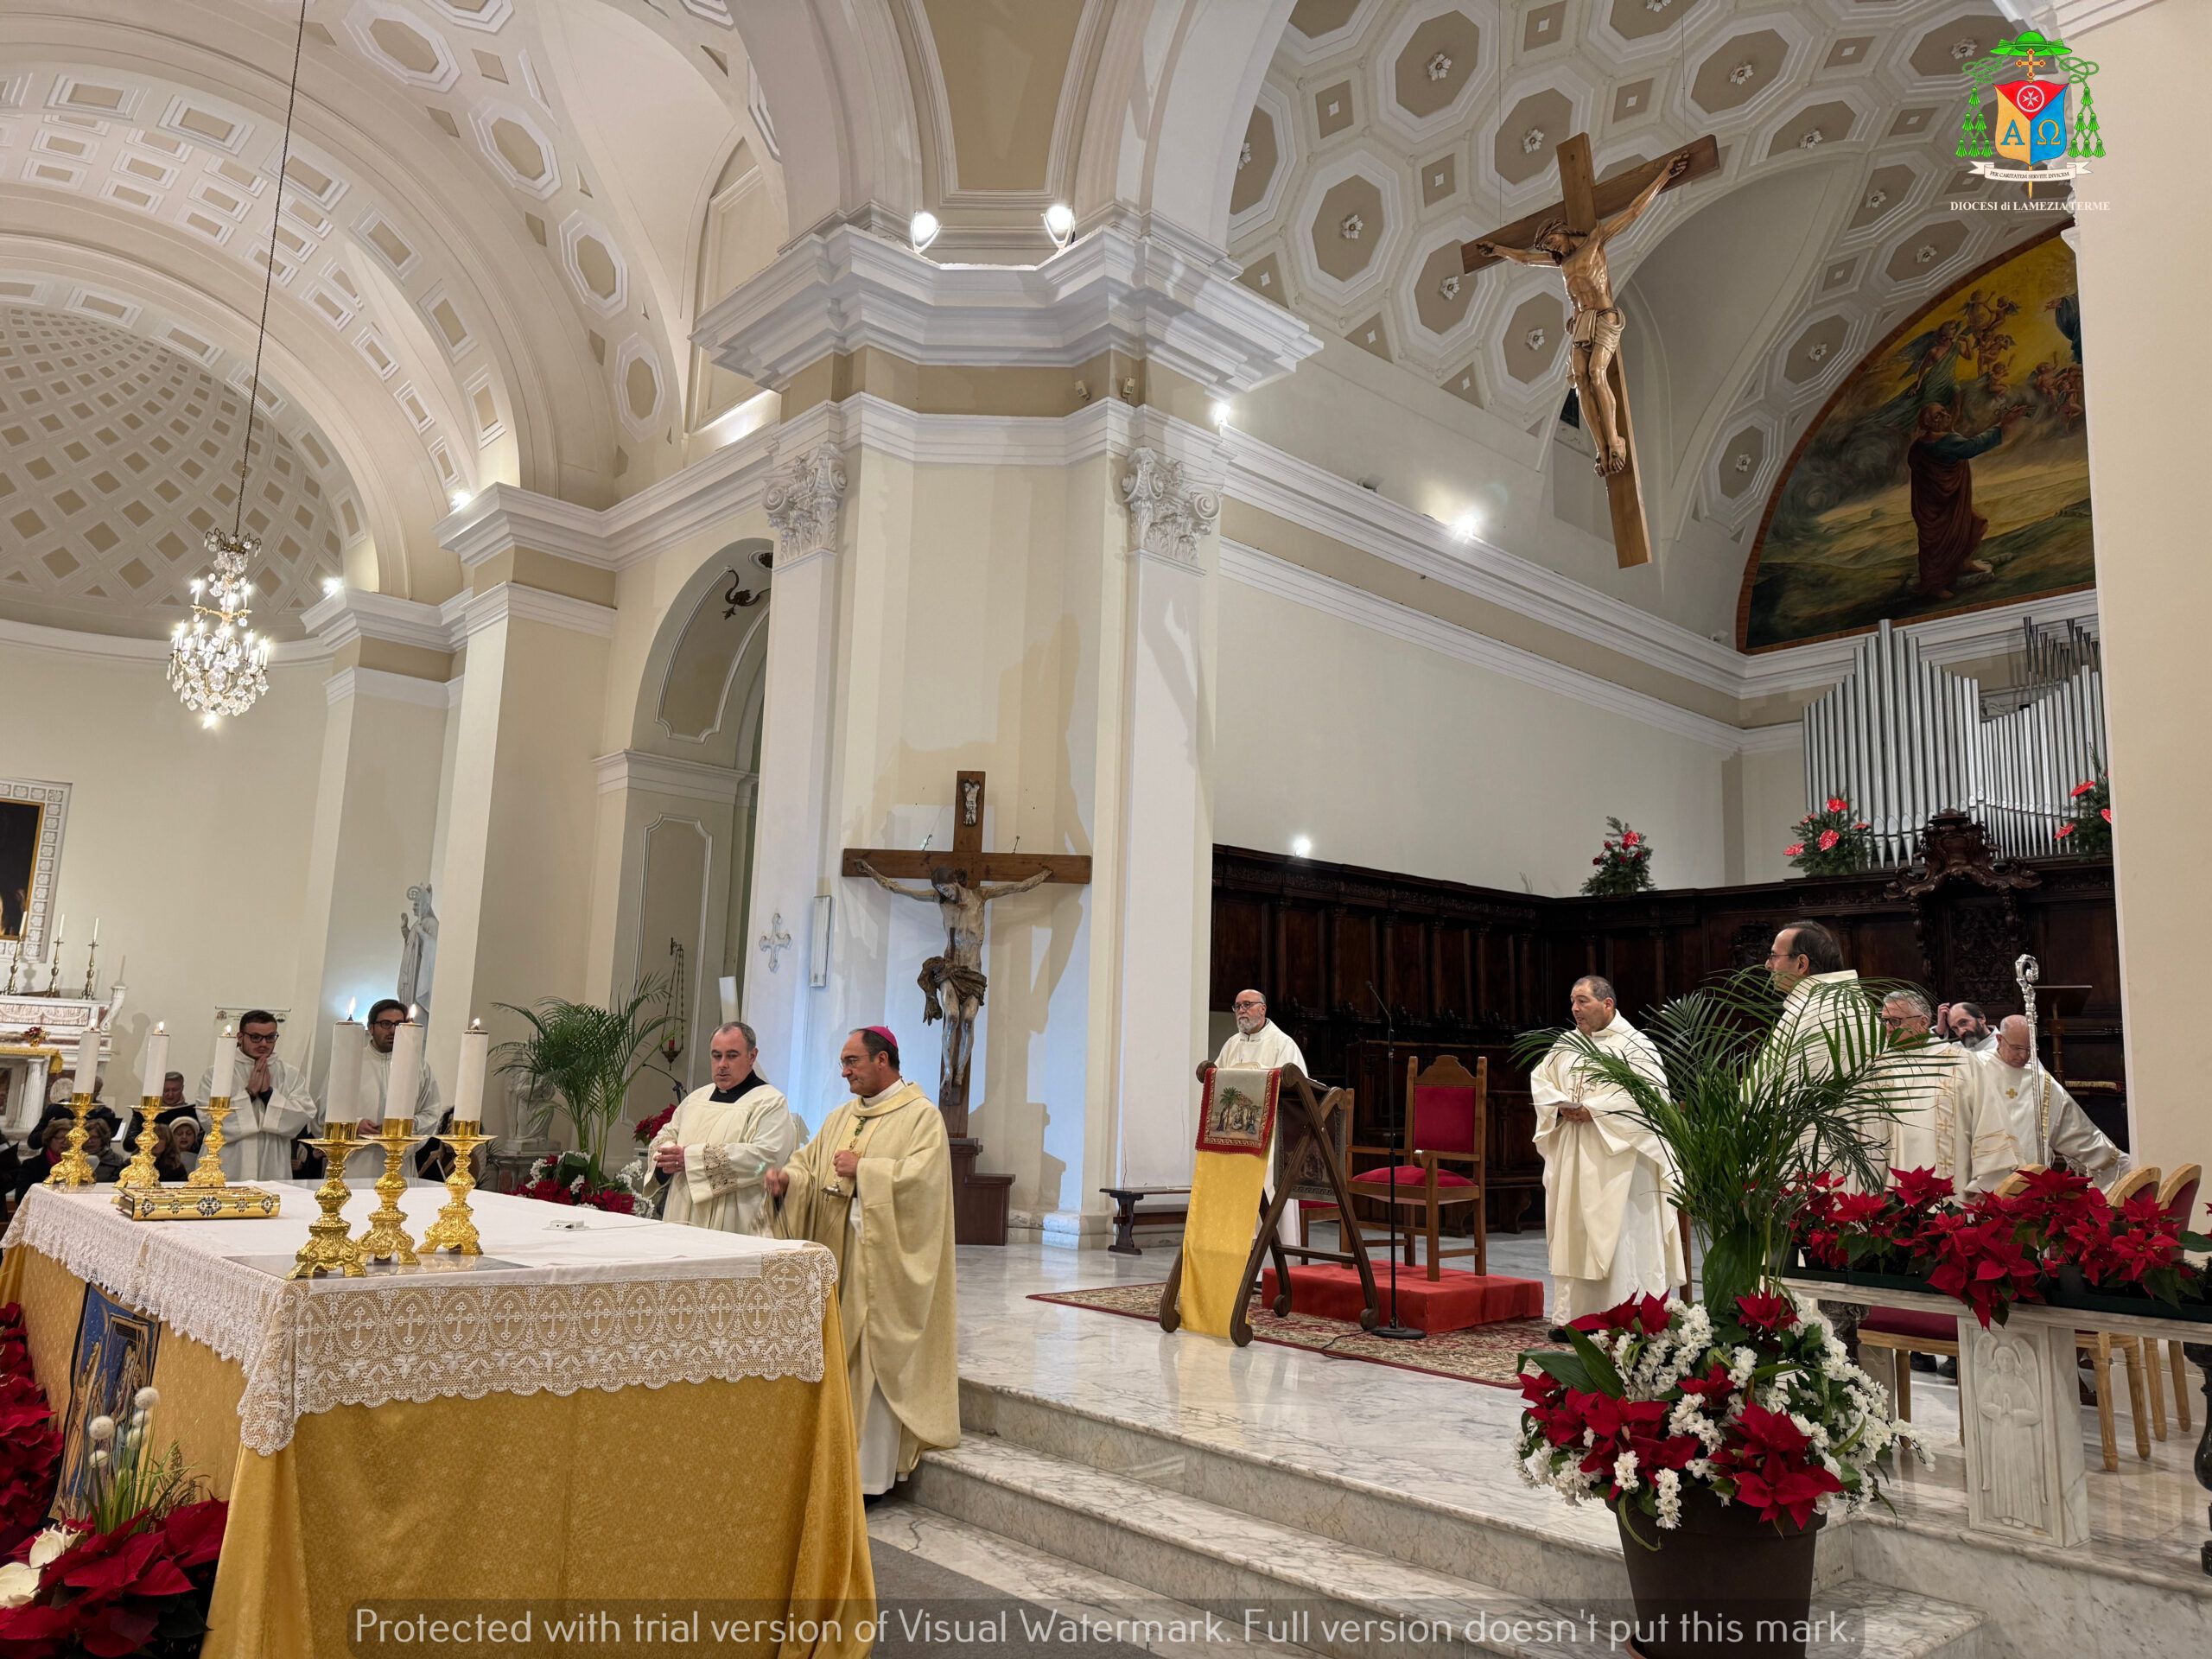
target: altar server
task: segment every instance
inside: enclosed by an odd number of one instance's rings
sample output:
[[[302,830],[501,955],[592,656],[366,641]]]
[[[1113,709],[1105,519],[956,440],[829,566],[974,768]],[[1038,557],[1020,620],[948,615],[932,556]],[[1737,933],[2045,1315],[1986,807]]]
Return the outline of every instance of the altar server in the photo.
[[[1552,1321],[1556,1327],[1644,1294],[1664,1296],[1688,1279],[1676,1211],[1670,1199],[1675,1172],[1667,1149],[1649,1126],[1640,1120],[1631,1095],[1599,1073],[1573,1039],[1563,1036],[1531,1074],[1535,1116],[1535,1142],[1544,1160],[1547,1241],[1554,1287]],[[1576,980],[1570,995],[1570,1013],[1579,1033],[1663,1090],[1667,1079],[1653,1044],[1618,1013],[1614,988],[1600,976]]]
[[[1218,1069],[1279,1068],[1286,1065],[1296,1066],[1302,1073],[1306,1070],[1300,1046],[1268,1019],[1264,995],[1249,988],[1237,993],[1231,1007],[1236,1028],[1225,1040],[1214,1063]],[[1299,1202],[1288,1201],[1278,1224],[1277,1236],[1287,1245],[1301,1243],[1299,1235]],[[1270,1186],[1275,1179],[1276,1143],[1280,1139],[1281,1112],[1277,1114],[1276,1134],[1272,1137],[1265,1155]]]
[[[1933,1034],[1935,1017],[1924,996],[1911,989],[1898,989],[1886,995],[1880,1014],[1890,1051],[1875,1074],[1891,1112],[1885,1161],[1891,1177],[1900,1171],[1927,1170],[1945,1179],[1963,1183],[1965,1096],[1978,1076],[1978,1061],[1965,1048],[1936,1039]]]
[[[833,1111],[817,1136],[785,1166],[765,1177],[778,1236],[812,1240],[835,1255],[862,1493],[880,1495],[912,1471],[923,1449],[957,1445],[959,1434],[955,1312],[955,1252],[949,1145],[940,1113],[918,1085],[901,1079],[897,1039],[883,1027],[853,1031],[840,1053],[842,1073],[855,1097]]]
[[[303,1073],[275,1054],[278,1027],[274,1014],[257,1008],[239,1017],[233,1053],[216,1058],[226,1074],[219,1089],[214,1065],[204,1073],[194,1097],[203,1127],[212,1122],[205,1106],[216,1094],[228,1094],[233,1108],[226,1121],[219,1160],[226,1179],[232,1182],[291,1179],[293,1172],[291,1141],[302,1128],[321,1123],[321,1113]]]
[[[2025,1018],[2014,1014],[1999,1022],[1995,1051],[1976,1060],[1975,1086],[1969,1095],[1967,1132],[1971,1147],[1971,1189],[1991,1191],[2022,1165],[2049,1165],[2056,1156],[2107,1188],[2132,1166],[2130,1157],[2097,1129],[2086,1113],[2032,1052],[2031,1030]]]
[[[365,1028],[367,1041],[360,1055],[361,1074],[355,1098],[360,1116],[355,1129],[364,1136],[380,1134],[389,1092],[393,1050],[399,1027],[406,1021],[408,1010],[397,999],[384,998],[371,1005]],[[422,1066],[412,1111],[413,1132],[425,1137],[447,1126],[435,1078],[427,1065]],[[450,1156],[441,1143],[426,1142],[414,1149],[410,1185],[441,1178]],[[355,1152],[346,1161],[346,1180],[353,1185],[372,1185],[384,1171],[383,1150],[372,1147]]]
[[[801,1126],[780,1092],[756,1072],[757,1043],[752,1028],[740,1021],[719,1026],[709,1040],[712,1086],[692,1092],[648,1147],[648,1163],[654,1187],[667,1187],[661,1216],[664,1221],[737,1233],[760,1234],[768,1231],[765,1175],[789,1162],[801,1141]]]

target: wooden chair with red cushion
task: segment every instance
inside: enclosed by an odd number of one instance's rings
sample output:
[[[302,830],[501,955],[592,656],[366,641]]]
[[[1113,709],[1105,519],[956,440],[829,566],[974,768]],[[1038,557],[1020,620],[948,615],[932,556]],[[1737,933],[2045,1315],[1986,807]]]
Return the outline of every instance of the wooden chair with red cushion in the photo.
[[[1487,1057],[1478,1057],[1471,1075],[1454,1056],[1442,1054],[1423,1072],[1417,1059],[1408,1060],[1406,1099],[1411,1162],[1395,1166],[1395,1204],[1397,1210],[1418,1212],[1427,1246],[1426,1278],[1440,1281],[1442,1257],[1473,1255],[1477,1274],[1487,1274],[1484,1211]],[[1472,1246],[1443,1249],[1440,1241],[1440,1220],[1446,1206],[1472,1205]],[[1392,1203],[1392,1166],[1387,1165],[1354,1175],[1350,1186],[1358,1197]],[[1392,1147],[1355,1146],[1352,1153],[1391,1158]],[[1377,1236],[1363,1227],[1364,1238]],[[1407,1245],[1410,1266],[1411,1236]]]
[[[2177,1167],[2159,1188],[2160,1207],[2180,1230],[2190,1230],[2202,1187],[2202,1166],[2191,1162]],[[2176,1401],[2176,1415],[2179,1428],[2185,1433],[2194,1428],[2186,1362],[2182,1340],[2171,1338],[2167,1343]],[[2155,1379],[2157,1370],[2155,1353],[2149,1367]]]

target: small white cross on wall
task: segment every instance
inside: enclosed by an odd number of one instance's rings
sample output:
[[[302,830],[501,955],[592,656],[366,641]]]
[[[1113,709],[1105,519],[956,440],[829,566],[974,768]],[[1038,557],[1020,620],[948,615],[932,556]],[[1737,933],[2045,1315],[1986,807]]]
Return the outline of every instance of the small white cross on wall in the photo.
[[[758,941],[758,949],[769,954],[771,973],[778,970],[780,952],[792,944],[791,937],[784,926],[779,911],[772,914],[770,930],[763,934]]]

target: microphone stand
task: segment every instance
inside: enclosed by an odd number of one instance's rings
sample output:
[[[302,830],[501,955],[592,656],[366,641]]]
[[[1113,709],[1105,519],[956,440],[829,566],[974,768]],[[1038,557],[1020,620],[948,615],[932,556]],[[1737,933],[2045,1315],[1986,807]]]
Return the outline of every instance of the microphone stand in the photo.
[[[1377,1326],[1370,1334],[1393,1341],[1425,1339],[1426,1331],[1400,1323],[1398,1304],[1398,1274],[1399,1255],[1396,1231],[1397,1205],[1395,1202],[1396,1174],[1403,1156],[1404,1115],[1402,1106],[1393,1109],[1391,1162],[1388,1176],[1389,1229],[1389,1313],[1388,1323]],[[1390,1010],[1370,980],[1367,988],[1383,1017],[1386,1036],[1386,1068],[1384,1077],[1385,1100],[1395,1099],[1395,1027]]]

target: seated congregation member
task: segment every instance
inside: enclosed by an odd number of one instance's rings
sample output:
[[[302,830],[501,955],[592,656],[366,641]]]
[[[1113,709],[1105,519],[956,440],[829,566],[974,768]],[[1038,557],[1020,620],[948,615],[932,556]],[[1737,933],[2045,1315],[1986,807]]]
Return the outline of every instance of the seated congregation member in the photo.
[[[1677,1213],[1669,1198],[1675,1173],[1667,1149],[1652,1129],[1637,1117],[1633,1096],[1599,1074],[1570,1037],[1563,1036],[1530,1075],[1535,1116],[1535,1142],[1543,1159],[1547,1243],[1554,1291],[1551,1319],[1555,1328],[1641,1295],[1664,1296],[1688,1280]],[[1587,976],[1573,982],[1569,1011],[1579,1033],[1663,1090],[1666,1077],[1659,1056],[1649,1039],[1618,1014],[1613,986],[1601,976]]]
[[[753,1235],[768,1231],[766,1175],[790,1162],[801,1141],[802,1127],[781,1093],[756,1071],[757,1043],[752,1028],[740,1021],[721,1025],[710,1037],[711,1086],[696,1090],[684,1100],[648,1148],[650,1179],[656,1188],[666,1186],[661,1217],[671,1223]]]
[[[67,1108],[48,1105],[27,1138],[26,1148],[15,1175],[12,1195],[18,1200],[32,1187],[44,1182],[66,1153],[73,1118]]]
[[[156,1166],[159,1178],[162,1182],[184,1181],[199,1161],[203,1138],[200,1120],[192,1108],[188,1105],[163,1111],[156,1119],[156,1127],[158,1135]]]
[[[1967,1130],[1971,1158],[1970,1187],[1978,1192],[1993,1190],[2022,1165],[2050,1165],[2056,1157],[2107,1189],[2132,1166],[2129,1156],[2097,1129],[2087,1114],[2033,1053],[2031,1026],[2024,1017],[2013,1014],[1999,1022],[1994,1051],[1976,1059],[1975,1086],[1971,1093]]]
[[[924,1449],[956,1446],[960,1439],[956,1341],[955,1252],[949,1146],[943,1117],[918,1085],[902,1079],[896,1038],[882,1027],[852,1032],[841,1052],[841,1067],[854,1097],[831,1113],[818,1133],[785,1166],[766,1173],[775,1236],[820,1243],[836,1256],[861,1491],[879,1496],[911,1473]]]
[[[272,1013],[257,1008],[243,1014],[238,1022],[234,1052],[216,1060],[203,1075],[197,1095],[203,1128],[210,1122],[205,1104],[218,1095],[227,1094],[233,1108],[226,1121],[219,1159],[228,1181],[284,1180],[292,1176],[291,1143],[300,1130],[321,1122],[321,1112],[302,1072],[275,1054],[279,1025]]]
[[[94,1166],[96,1182],[112,1183],[128,1162],[128,1157],[113,1143],[122,1127],[114,1114],[105,1107],[96,1108],[86,1116],[84,1154]]]

